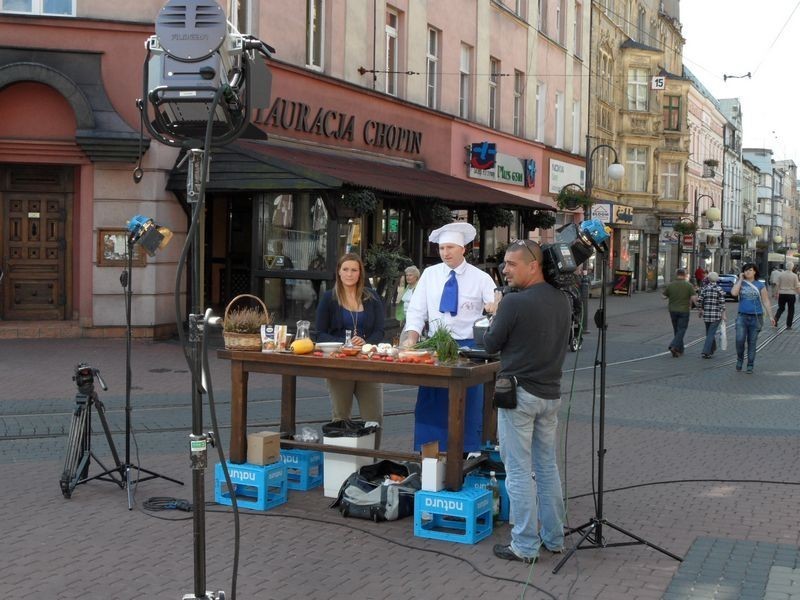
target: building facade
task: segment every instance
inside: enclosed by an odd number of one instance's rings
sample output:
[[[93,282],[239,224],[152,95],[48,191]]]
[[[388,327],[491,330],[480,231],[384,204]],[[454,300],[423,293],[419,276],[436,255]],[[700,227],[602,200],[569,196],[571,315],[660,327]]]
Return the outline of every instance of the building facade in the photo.
[[[313,316],[317,298],[333,279],[337,255],[350,250],[365,256],[402,253],[422,267],[437,260],[426,234],[445,210],[451,217],[473,221],[482,232],[469,258],[491,270],[495,250],[521,235],[552,240],[553,229],[539,230],[539,218],[555,206],[554,197],[565,184],[583,182],[589,98],[589,9],[583,2],[486,0],[475,2],[403,0],[356,3],[339,0],[310,0],[287,5],[264,1],[224,2],[224,8],[237,28],[273,46],[271,95],[253,115],[253,127],[246,137],[213,151],[202,229],[202,268],[197,277],[205,304],[221,310],[241,292],[259,296],[282,323]],[[142,69],[145,41],[152,34],[161,3],[148,0],[121,6],[95,0],[62,0],[56,14],[41,14],[33,5],[0,12],[0,121],[11,124],[0,133],[0,206],[3,216],[0,255],[5,273],[0,318],[23,325],[59,322],[62,335],[120,335],[125,325],[124,295],[118,279],[125,264],[126,222],[141,213],[176,232],[172,243],[153,257],[135,254],[131,273],[135,335],[162,336],[174,329],[173,281],[190,216],[182,152],[140,135],[136,99],[146,97]],[[374,273],[389,305],[397,284]],[[495,152],[491,169],[474,157],[484,150]],[[142,180],[137,185],[131,176],[141,153]],[[582,212],[559,214],[559,223],[582,218]]]

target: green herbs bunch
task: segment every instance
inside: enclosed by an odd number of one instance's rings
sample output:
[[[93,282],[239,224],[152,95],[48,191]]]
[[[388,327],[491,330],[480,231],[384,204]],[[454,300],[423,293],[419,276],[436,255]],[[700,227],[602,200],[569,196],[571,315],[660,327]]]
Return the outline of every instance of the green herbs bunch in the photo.
[[[413,347],[417,349],[433,350],[436,352],[439,362],[446,363],[453,362],[457,359],[459,347],[450,330],[445,327],[439,327],[430,337],[420,342]]]

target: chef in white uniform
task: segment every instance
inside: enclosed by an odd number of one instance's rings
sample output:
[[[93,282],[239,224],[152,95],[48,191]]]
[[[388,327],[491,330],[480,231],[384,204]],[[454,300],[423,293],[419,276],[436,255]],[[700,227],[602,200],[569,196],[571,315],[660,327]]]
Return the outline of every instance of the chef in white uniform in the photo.
[[[473,323],[482,317],[484,308],[493,313],[495,294],[495,283],[489,274],[466,262],[464,254],[466,245],[475,239],[477,231],[470,223],[451,223],[433,231],[429,237],[430,241],[438,244],[442,263],[428,267],[423,271],[408,308],[404,333],[405,345],[418,343],[420,335],[427,321],[431,334],[441,327],[447,327],[460,346],[473,346]],[[420,387],[415,412],[414,449],[418,450],[423,443],[439,440],[440,447],[446,447],[448,420],[448,392],[446,388]],[[468,387],[463,449],[467,452],[480,449],[482,443],[483,385]]]

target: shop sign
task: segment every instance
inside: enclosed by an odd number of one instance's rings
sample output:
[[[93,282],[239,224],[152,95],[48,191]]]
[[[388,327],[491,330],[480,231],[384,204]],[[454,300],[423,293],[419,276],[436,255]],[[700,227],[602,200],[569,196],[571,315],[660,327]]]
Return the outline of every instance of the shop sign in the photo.
[[[612,214],[613,204],[606,202],[593,203],[590,212],[590,218],[598,220],[605,224],[610,224],[612,221]]]
[[[468,176],[472,178],[514,185],[524,187],[526,183],[526,160],[520,158],[500,153],[495,153],[494,160],[494,165],[490,168],[478,169],[474,168],[471,160],[468,169]],[[481,144],[476,144],[471,147],[478,146]]]
[[[584,166],[574,164],[552,159],[550,159],[549,170],[549,193],[554,194],[558,194],[563,187],[569,184],[576,184],[585,188],[585,183],[586,171]]]
[[[660,234],[659,239],[660,243],[667,244],[678,245],[680,238],[680,234],[673,229],[674,220],[662,220],[662,226],[660,230]],[[673,221],[668,226],[664,224],[666,221]]]
[[[402,127],[393,123],[367,119],[360,127],[354,115],[323,107],[315,108],[302,102],[277,97],[269,110],[258,110],[254,123],[290,131],[296,131],[349,142],[353,142],[358,128],[365,145],[412,154],[419,154],[421,150],[422,132]]]
[[[613,223],[615,224],[632,225],[634,218],[634,211],[633,207],[616,204],[614,206],[614,216]]]
[[[496,144],[487,142],[472,143],[470,154],[470,167],[477,170],[488,170],[495,167],[496,151]]]
[[[684,234],[682,237],[682,244],[684,248],[685,249],[689,248],[693,248],[694,244],[694,236],[691,234]]]

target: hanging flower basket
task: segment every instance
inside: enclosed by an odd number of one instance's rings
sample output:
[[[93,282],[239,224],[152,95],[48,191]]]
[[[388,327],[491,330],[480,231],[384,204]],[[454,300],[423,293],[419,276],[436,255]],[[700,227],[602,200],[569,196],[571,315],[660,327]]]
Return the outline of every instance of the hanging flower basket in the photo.
[[[592,200],[580,186],[572,184],[568,184],[561,189],[556,197],[556,201],[559,208],[563,210],[575,210],[582,207],[585,211],[592,205]]]
[[[360,217],[374,212],[378,205],[378,200],[375,194],[371,190],[365,189],[352,189],[344,192],[341,199],[341,204],[346,208],[352,211],[355,216]]]
[[[697,225],[690,221],[681,221],[673,224],[673,230],[681,234],[686,235],[694,234],[697,230]]]
[[[481,229],[486,230],[498,227],[507,227],[513,224],[514,218],[512,211],[497,207],[482,207],[477,210],[477,215]]]
[[[525,231],[532,231],[538,228],[541,230],[552,228],[556,222],[555,212],[546,210],[525,210],[521,212],[522,221]]]
[[[747,243],[747,237],[743,235],[739,234],[734,234],[729,237],[729,244],[736,245],[743,245]]]

